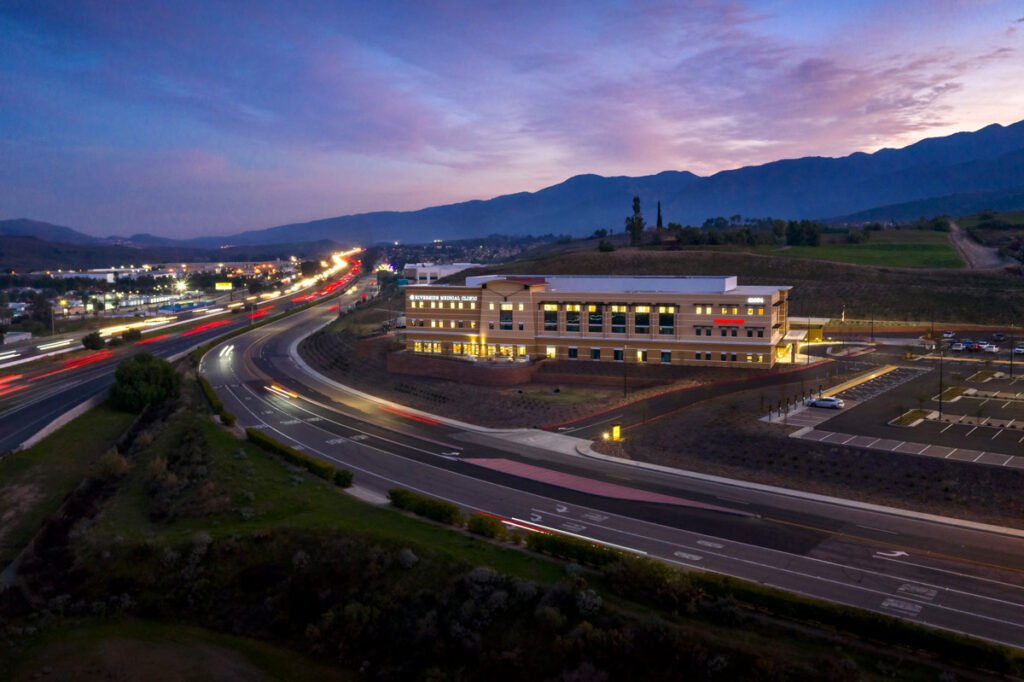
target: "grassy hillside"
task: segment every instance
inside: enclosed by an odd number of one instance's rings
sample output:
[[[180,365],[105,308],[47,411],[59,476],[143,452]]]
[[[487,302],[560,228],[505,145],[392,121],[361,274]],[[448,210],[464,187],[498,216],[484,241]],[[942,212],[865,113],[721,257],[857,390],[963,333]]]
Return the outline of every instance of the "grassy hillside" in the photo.
[[[862,266],[772,254],[754,254],[731,250],[690,250],[668,251],[619,247],[615,252],[603,253],[593,250],[561,253],[536,259],[518,261],[460,273],[460,277],[484,273],[686,275],[736,274],[742,284],[783,284],[793,286],[791,314],[838,317],[845,306],[847,318],[867,318],[993,324],[1009,324],[1012,319],[1024,320],[1024,281],[1008,274],[939,270],[916,270]],[[817,251],[825,247],[807,247]]]

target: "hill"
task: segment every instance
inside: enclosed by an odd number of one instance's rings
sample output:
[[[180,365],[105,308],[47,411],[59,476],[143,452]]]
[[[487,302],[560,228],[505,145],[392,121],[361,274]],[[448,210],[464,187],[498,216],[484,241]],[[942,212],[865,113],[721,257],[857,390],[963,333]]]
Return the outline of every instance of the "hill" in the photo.
[[[39,239],[70,244],[101,244],[104,240],[77,231],[71,228],[40,221],[20,218],[16,219],[0,220],[0,237],[34,237]]]

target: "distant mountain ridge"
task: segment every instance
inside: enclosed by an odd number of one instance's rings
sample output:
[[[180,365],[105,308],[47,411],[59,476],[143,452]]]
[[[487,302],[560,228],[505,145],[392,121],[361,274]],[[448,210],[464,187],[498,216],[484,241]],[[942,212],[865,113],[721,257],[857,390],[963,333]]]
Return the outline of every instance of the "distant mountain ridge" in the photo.
[[[883,149],[873,153],[858,152],[844,157],[805,157],[728,170],[704,178],[685,171],[667,171],[643,177],[580,175],[544,189],[409,211],[385,211],[350,215],[248,231],[233,235],[196,238],[179,242],[141,233],[126,240],[137,245],[184,245],[202,247],[302,242],[325,239],[348,243],[468,238],[496,233],[511,235],[556,233],[582,236],[601,228],[621,231],[634,194],[640,196],[646,220],[653,225],[657,201],[661,201],[664,221],[700,225],[707,217],[724,216],[830,219],[871,215],[870,220],[905,219],[916,210],[933,215],[964,206],[964,212],[976,212],[991,198],[1000,210],[1024,209],[1024,123],[1003,126],[995,123],[980,130],[927,139],[900,149]]]

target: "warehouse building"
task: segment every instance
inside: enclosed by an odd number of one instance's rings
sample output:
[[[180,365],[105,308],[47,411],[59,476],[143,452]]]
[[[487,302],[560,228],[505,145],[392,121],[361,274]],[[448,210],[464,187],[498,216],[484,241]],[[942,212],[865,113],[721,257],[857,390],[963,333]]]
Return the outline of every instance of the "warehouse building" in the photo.
[[[467,278],[465,285],[416,285],[406,289],[406,351],[474,360],[517,361],[542,358],[588,362],[619,362],[680,365],[770,367],[779,362],[790,362],[804,333],[791,333],[788,324],[788,286],[739,286],[736,276],[663,277],[647,276],[486,275]]]

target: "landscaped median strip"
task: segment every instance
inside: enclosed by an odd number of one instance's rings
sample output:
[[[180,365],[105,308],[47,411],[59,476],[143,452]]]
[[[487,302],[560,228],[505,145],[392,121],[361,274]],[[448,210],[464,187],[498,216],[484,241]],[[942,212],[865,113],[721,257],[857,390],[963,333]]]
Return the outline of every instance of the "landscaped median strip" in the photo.
[[[866,372],[830,388],[822,392],[821,397],[831,397],[850,389],[894,371],[900,367],[894,365],[887,365],[879,369]]]

